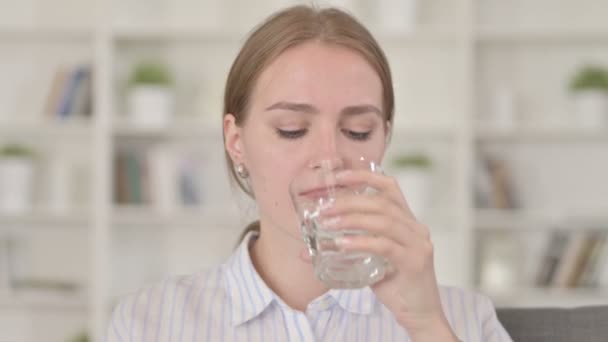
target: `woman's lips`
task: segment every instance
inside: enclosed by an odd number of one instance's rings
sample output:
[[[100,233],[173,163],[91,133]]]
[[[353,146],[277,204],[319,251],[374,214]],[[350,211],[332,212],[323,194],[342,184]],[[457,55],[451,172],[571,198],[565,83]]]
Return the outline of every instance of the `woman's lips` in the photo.
[[[345,186],[337,185],[333,187],[321,187],[308,190],[301,192],[300,191],[300,196],[312,199],[327,197],[329,194],[341,189]]]

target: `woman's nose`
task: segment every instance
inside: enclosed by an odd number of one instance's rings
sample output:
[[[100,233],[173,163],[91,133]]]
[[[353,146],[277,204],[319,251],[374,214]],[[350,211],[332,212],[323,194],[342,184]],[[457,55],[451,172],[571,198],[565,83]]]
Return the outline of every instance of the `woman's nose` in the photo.
[[[344,159],[343,152],[339,145],[339,140],[336,132],[327,132],[314,139],[313,140],[313,147],[314,151],[310,166],[313,168],[338,169],[344,167]]]

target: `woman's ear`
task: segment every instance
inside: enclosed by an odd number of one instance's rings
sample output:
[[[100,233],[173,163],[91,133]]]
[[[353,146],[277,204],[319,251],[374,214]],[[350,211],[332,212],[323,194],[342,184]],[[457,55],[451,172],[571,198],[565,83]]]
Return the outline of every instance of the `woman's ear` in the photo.
[[[223,121],[223,126],[225,141],[225,148],[232,160],[235,165],[243,163],[244,155],[242,145],[241,127],[237,126],[235,116],[232,114],[225,114]]]

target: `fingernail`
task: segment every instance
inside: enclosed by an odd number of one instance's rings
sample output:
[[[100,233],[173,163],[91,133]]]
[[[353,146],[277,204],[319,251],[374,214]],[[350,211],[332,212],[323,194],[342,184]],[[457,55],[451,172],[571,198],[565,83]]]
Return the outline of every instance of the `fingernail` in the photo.
[[[325,201],[321,202],[319,206],[319,210],[322,212],[332,208],[335,202],[335,199],[332,198],[332,199]]]
[[[335,237],[335,242],[337,246],[342,247],[350,245],[352,243],[352,239],[348,237],[345,236]]]
[[[336,217],[332,217],[325,219],[324,218],[321,222],[322,226],[326,228],[335,228],[338,224],[340,220],[340,217],[338,216],[334,216]]]

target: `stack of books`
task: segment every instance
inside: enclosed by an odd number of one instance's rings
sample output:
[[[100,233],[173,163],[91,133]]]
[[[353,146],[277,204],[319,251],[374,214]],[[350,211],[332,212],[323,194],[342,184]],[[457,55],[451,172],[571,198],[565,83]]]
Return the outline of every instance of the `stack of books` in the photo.
[[[92,113],[92,101],[93,96],[92,92],[93,76],[92,68],[88,63],[71,67],[66,67],[62,66],[57,69],[52,79],[51,84],[45,103],[43,111],[45,114],[57,119],[64,120],[75,117],[89,117]]]
[[[183,153],[177,153],[168,148],[156,147],[146,151],[130,150],[119,151],[115,156],[114,165],[114,200],[116,204],[127,205],[152,205],[162,210],[170,210],[180,206],[185,207],[201,205],[202,199],[202,180],[203,164],[199,157],[193,154]]]

